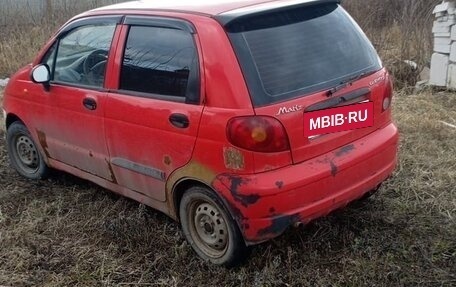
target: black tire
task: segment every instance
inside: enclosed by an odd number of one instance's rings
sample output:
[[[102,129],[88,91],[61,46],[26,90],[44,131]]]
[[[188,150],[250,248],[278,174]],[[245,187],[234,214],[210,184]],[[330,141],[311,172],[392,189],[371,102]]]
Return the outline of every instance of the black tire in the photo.
[[[14,122],[7,128],[7,148],[11,164],[19,174],[29,179],[41,179],[46,178],[49,172],[49,169],[46,164],[43,157],[40,153],[27,128],[20,122]]]
[[[213,192],[203,187],[195,186],[186,191],[181,201],[179,209],[180,219],[184,235],[189,243],[198,255],[204,260],[213,264],[228,267],[233,267],[243,262],[249,256],[249,249],[245,244],[243,237],[236,223],[222,203]]]

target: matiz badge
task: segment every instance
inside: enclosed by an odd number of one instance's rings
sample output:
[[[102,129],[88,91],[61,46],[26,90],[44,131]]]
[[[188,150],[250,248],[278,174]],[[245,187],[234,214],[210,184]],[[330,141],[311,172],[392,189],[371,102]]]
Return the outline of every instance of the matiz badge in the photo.
[[[276,115],[278,116],[281,115],[296,112],[300,111],[304,108],[303,107],[302,105],[296,105],[292,107],[281,107]]]

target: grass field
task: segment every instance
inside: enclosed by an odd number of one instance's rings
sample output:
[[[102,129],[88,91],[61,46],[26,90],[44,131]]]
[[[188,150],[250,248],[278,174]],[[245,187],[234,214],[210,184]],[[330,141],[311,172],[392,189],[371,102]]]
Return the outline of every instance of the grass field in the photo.
[[[0,285],[15,286],[316,286],[456,286],[456,130],[439,121],[456,124],[456,95],[444,92],[426,92],[418,95],[397,95],[394,104],[394,111],[401,133],[400,162],[396,173],[372,199],[357,203],[300,229],[292,229],[276,240],[253,248],[251,259],[244,266],[230,270],[215,267],[201,262],[184,240],[178,225],[158,212],[66,174],[56,173],[47,181],[27,181],[16,174],[8,165],[2,133],[0,140]]]
[[[405,70],[403,60],[413,60],[422,66],[427,63],[431,52],[430,29],[432,21],[431,8],[441,0],[346,0],[344,4],[365,29],[395,78],[397,89],[393,107],[395,119],[401,134],[401,141],[398,167],[393,177],[369,200],[355,203],[346,208],[298,229],[291,229],[282,236],[268,243],[254,247],[250,260],[240,267],[233,269],[218,268],[201,262],[184,239],[178,224],[156,211],[67,174],[56,172],[46,181],[29,181],[17,175],[9,166],[5,145],[3,121],[0,125],[0,286],[237,286],[456,286],[456,128],[456,93],[429,90],[414,95],[407,86],[415,80],[416,75]],[[78,9],[69,9],[34,27],[10,26],[0,30],[0,78],[8,76],[32,58],[54,30]]]

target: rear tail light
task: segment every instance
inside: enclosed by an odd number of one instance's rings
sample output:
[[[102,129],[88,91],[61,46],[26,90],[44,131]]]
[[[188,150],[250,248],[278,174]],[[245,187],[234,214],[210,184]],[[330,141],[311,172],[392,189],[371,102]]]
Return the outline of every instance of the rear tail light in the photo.
[[[382,104],[383,111],[385,111],[390,108],[392,102],[393,92],[393,84],[390,76],[387,76],[386,85],[383,100],[383,106]]]
[[[237,147],[252,151],[269,153],[286,151],[290,149],[288,138],[285,130],[282,124],[275,118],[263,116],[250,116],[248,117],[239,117],[231,119],[228,123],[227,128],[227,136],[230,143]]]

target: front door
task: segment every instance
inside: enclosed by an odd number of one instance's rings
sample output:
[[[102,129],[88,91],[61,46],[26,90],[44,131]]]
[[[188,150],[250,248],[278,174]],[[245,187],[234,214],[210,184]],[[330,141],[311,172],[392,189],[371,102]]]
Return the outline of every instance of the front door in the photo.
[[[116,88],[107,97],[105,114],[106,119],[105,130],[114,175],[118,184],[160,201],[165,201],[165,182],[172,172],[190,161],[195,143],[203,107],[199,102],[200,89],[198,55],[191,27],[184,22],[142,17],[126,17],[122,33],[125,40],[123,46],[118,49],[115,62],[121,63]]]
[[[103,89],[107,61],[118,19],[112,18],[104,19],[85,19],[63,31],[41,62],[48,65],[51,71],[51,79],[50,86],[45,97],[46,103],[42,112],[39,116],[42,120],[38,121],[37,130],[38,136],[48,157],[55,160],[97,176],[110,180],[112,179],[109,167],[107,146],[104,135],[104,113],[107,92]]]

